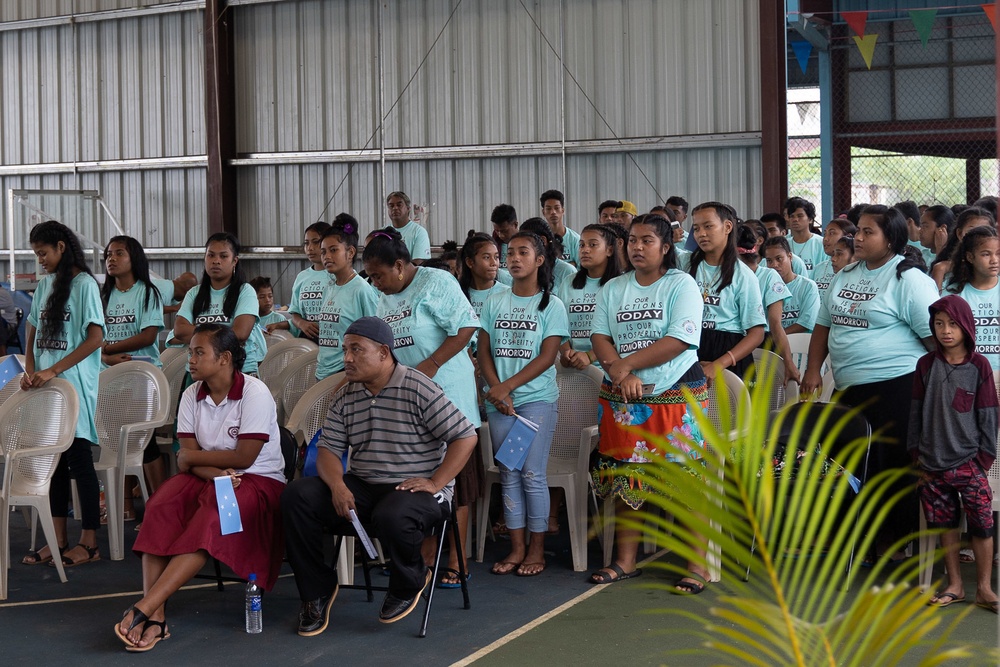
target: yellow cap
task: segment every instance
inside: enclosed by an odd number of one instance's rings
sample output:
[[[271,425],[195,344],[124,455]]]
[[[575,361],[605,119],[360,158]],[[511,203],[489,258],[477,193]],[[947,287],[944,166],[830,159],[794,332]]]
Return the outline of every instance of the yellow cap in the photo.
[[[616,212],[624,212],[634,216],[638,215],[636,206],[630,201],[622,200],[620,206]]]

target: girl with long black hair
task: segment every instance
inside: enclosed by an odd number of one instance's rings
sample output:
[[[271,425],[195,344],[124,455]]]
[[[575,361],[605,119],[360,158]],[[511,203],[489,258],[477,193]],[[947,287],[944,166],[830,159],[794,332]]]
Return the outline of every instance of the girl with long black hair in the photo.
[[[159,331],[163,329],[163,299],[150,277],[148,261],[143,248],[137,240],[128,236],[114,236],[104,248],[106,279],[101,291],[107,332],[102,349],[102,362],[106,367],[131,360],[133,356],[147,357],[156,367],[161,367],[157,338]]]

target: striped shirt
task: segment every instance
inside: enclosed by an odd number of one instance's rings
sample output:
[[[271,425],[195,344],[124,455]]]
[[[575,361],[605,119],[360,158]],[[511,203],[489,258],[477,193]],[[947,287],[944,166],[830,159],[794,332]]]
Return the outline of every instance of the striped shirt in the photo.
[[[388,382],[375,397],[360,382],[350,382],[336,393],[329,409],[318,445],[326,448],[339,458],[351,446],[350,473],[372,484],[395,484],[414,477],[431,478],[445,457],[447,444],[461,438],[475,436],[475,428],[445,396],[439,387],[423,373],[398,363]],[[440,492],[445,500],[451,500],[453,481]]]

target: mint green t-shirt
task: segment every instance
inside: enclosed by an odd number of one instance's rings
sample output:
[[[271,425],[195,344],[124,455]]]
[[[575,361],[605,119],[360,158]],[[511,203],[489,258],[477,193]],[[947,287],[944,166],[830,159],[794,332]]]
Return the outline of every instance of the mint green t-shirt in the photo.
[[[580,235],[572,229],[566,226],[566,234],[562,237],[563,249],[563,253],[560,259],[569,263],[579,266],[579,249]]]
[[[494,293],[510,290],[509,283],[500,282],[499,278],[489,290],[481,290],[469,289],[469,300],[474,311],[477,317],[481,317],[483,307],[487,299]],[[469,348],[474,356],[478,348],[478,333],[470,341]],[[506,277],[511,278],[508,272]]]
[[[508,270],[504,268],[499,268],[497,274],[496,281],[505,285],[509,287],[513,284],[513,279],[511,275]]]
[[[146,329],[152,327],[158,332],[164,328],[163,319],[163,305],[156,295],[156,290],[150,290],[142,283],[137,282],[128,291],[123,293],[117,289],[112,289],[105,312],[105,343],[118,342],[139,334]],[[127,353],[133,356],[149,356],[155,366],[162,367],[159,356],[159,349],[155,339],[152,344]],[[144,298],[149,292],[149,298],[144,309]],[[102,363],[102,370],[109,367]]]
[[[259,316],[258,321],[258,325],[265,330],[268,325],[277,323],[288,322],[290,325],[290,320],[279,313],[273,310],[265,316]]]
[[[175,291],[175,286],[171,279],[151,277],[151,282],[156,286],[159,291],[163,306],[172,306],[178,303],[174,297]]]
[[[585,284],[582,288],[577,289],[572,286],[575,275],[565,279],[557,286],[555,293],[567,309],[570,333],[570,344],[573,350],[583,352],[588,352],[592,350],[591,339],[593,318],[596,310],[597,296],[601,289],[600,278],[587,277]]]
[[[816,318],[819,308],[819,296],[816,283],[804,276],[798,276],[786,285],[791,296],[783,302],[782,325],[785,329],[797,323],[811,333],[815,325]]]
[[[755,271],[762,297],[762,303],[765,315],[765,331],[770,331],[770,324],[767,320],[767,313],[768,307],[777,302],[782,302],[789,297],[787,288],[777,272],[767,267],[761,261],[758,265]]]
[[[856,385],[884,381],[905,375],[915,370],[917,360],[927,352],[920,339],[932,336],[928,307],[939,298],[934,280],[917,269],[906,270],[897,281],[896,267],[903,258],[898,255],[874,271],[867,269],[865,262],[857,262],[849,265],[835,275],[819,310],[816,323],[829,328],[828,346],[836,387],[841,390]]]
[[[792,254],[791,259],[792,271],[798,275],[807,275],[809,272],[804,261],[796,254]],[[792,240],[788,237],[789,242]]]
[[[498,245],[499,257],[499,267],[505,270],[507,265],[506,260],[508,243],[502,243]]]
[[[959,295],[970,305],[975,321],[976,351],[986,357],[994,372],[1000,371],[1000,282],[990,290],[979,290],[967,284]]]
[[[390,325],[394,336],[394,353],[399,362],[407,366],[416,367],[438,349],[447,337],[454,336],[463,328],[479,328],[480,322],[457,282],[448,272],[436,269],[418,267],[411,283],[402,291],[396,294],[380,294],[376,314]],[[467,353],[462,351],[441,364],[433,378],[449,400],[478,428],[481,424],[472,362]]]
[[[679,270],[686,272],[689,270],[692,252],[680,247],[679,245],[675,245],[676,263]]]
[[[412,259],[416,260],[431,259],[431,248],[428,234],[425,228],[421,224],[414,221],[409,221],[405,226],[395,229],[400,233]]]
[[[568,339],[569,333],[568,320],[565,307],[556,295],[551,295],[545,311],[537,311],[543,295],[539,292],[531,297],[521,297],[508,290],[491,295],[486,301],[481,318],[483,331],[489,338],[491,354],[501,383],[513,376],[540,354],[544,340],[553,336],[558,337],[560,344]],[[534,402],[555,402],[559,395],[556,379],[556,368],[552,365],[535,378],[514,390],[510,396],[514,407]],[[486,404],[487,412],[497,412],[491,404]]]
[[[669,271],[651,285],[643,286],[636,283],[634,271],[611,280],[599,291],[592,333],[610,336],[621,358],[647,347],[661,339],[669,336],[687,344],[688,348],[664,364],[633,371],[643,384],[654,385],[652,395],[661,394],[676,383],[698,360],[697,354],[702,328],[703,303],[695,281],[687,274],[675,269]]]
[[[766,324],[758,278],[743,262],[737,260],[732,282],[720,292],[717,287],[721,277],[720,267],[711,265],[705,260],[699,264],[695,278],[698,288],[702,295],[704,306],[702,322],[704,329],[733,333],[744,335],[749,328]]]
[[[316,373],[317,380],[321,380],[344,369],[342,340],[347,328],[354,322],[363,317],[376,315],[379,292],[358,275],[354,275],[348,282],[339,287],[335,282],[328,288],[319,316],[318,361]]]
[[[250,284],[243,283],[232,319],[243,315],[253,316],[255,324],[245,344],[246,358],[243,369],[243,373],[256,373],[258,365],[266,353],[266,342],[259,326],[259,306],[255,290]],[[204,311],[195,316],[193,312],[194,301],[200,288],[196,287],[186,294],[177,315],[195,326],[205,323],[216,322],[232,327],[232,320],[224,314],[223,306],[228,288],[218,290],[210,288],[210,299],[208,305]]]
[[[288,311],[312,322],[317,322],[319,313],[323,304],[325,291],[334,280],[329,272],[325,270],[316,270],[310,267],[298,273],[293,284],[291,299]],[[300,330],[292,324],[290,328],[293,334],[297,337],[301,334]]]
[[[813,272],[813,279],[816,284],[820,299],[821,301],[830,284],[835,273],[831,260],[827,259],[816,267]]]
[[[936,255],[932,249],[924,247],[919,240],[914,241],[907,241],[907,244],[916,248],[920,251],[928,270],[936,257]]]
[[[567,276],[570,280],[576,273],[578,269],[571,264],[561,259],[557,259],[554,267],[553,274],[554,279],[553,284],[554,288],[561,284],[561,282],[567,279]]]
[[[803,273],[795,272],[799,275],[804,275],[810,278],[812,277],[812,273],[816,267],[828,258],[823,248],[822,237],[812,233],[805,243],[798,243],[789,235],[788,241],[794,255],[799,256],[804,263],[806,269]]]
[[[70,294],[64,310],[62,333],[51,338],[43,338],[41,323],[43,313],[51,292],[55,277],[50,274],[42,278],[34,294],[28,321],[36,329],[33,350],[35,372],[48,369],[82,344],[87,339],[87,330],[91,324],[97,324],[104,331],[104,316],[98,283],[89,273],[81,272],[71,280]],[[101,352],[99,347],[74,366],[58,375],[72,384],[78,395],[79,407],[75,436],[97,444],[96,412],[101,362]]]

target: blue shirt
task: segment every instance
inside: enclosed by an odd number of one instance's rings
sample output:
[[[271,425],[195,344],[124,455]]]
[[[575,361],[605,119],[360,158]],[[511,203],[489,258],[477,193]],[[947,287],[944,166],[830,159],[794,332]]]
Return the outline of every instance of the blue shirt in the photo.
[[[175,305],[179,302],[174,298],[175,290],[175,286],[171,279],[151,277],[151,282],[156,286],[159,291],[163,306],[170,306]]]
[[[817,266],[813,272],[813,279],[816,284],[820,299],[822,299],[830,284],[835,273],[831,260],[828,259]]]
[[[263,332],[259,329],[259,305],[254,287],[245,282],[241,288],[232,319],[225,315],[223,307],[228,287],[218,290],[210,288],[210,300],[205,310],[197,315],[193,313],[194,302],[200,288],[194,288],[186,294],[177,315],[195,326],[205,323],[217,322],[232,327],[232,320],[242,315],[251,315],[254,319],[254,325],[248,338],[245,342],[246,359],[243,369],[243,373],[256,373],[258,365],[266,353],[266,343]]]
[[[81,345],[86,339],[89,326],[96,323],[104,332],[105,323],[99,287],[92,275],[81,271],[71,282],[69,298],[65,306],[61,333],[51,338],[43,338],[41,320],[55,279],[55,275],[47,275],[41,279],[34,294],[28,321],[36,330],[33,349],[35,372],[48,369]],[[72,384],[78,395],[79,407],[75,435],[97,445],[96,412],[101,362],[100,346],[71,368],[58,375]]]
[[[1000,281],[991,290],[979,290],[968,284],[964,287],[960,295],[970,306],[974,317],[976,329],[976,351],[986,357],[994,372],[1000,371]]]
[[[706,260],[699,263],[695,279],[704,303],[703,318],[703,328],[743,335],[752,327],[766,325],[759,284],[756,276],[743,262],[736,260],[732,282],[720,292],[718,286],[721,275],[720,267],[710,265]]]
[[[325,270],[316,270],[310,267],[300,272],[293,283],[291,301],[288,311],[312,322],[317,322],[323,304],[325,291],[334,280],[331,274]],[[290,327],[293,335],[299,336],[301,331],[293,323]]]
[[[431,256],[431,248],[428,234],[425,228],[420,224],[410,220],[407,224],[395,229],[400,233],[412,259],[416,260],[429,259]]]
[[[139,334],[146,329],[152,327],[158,332],[163,329],[163,305],[155,294],[156,290],[150,290],[144,283],[136,282],[127,292],[121,292],[116,288],[112,288],[105,311],[105,343],[115,343]],[[157,342],[154,338],[153,344],[128,352],[131,356],[143,356],[150,357],[155,366],[161,367]],[[149,294],[148,303],[143,307],[145,296]],[[108,367],[102,362],[102,369]]]
[[[784,300],[782,315],[782,326],[786,329],[795,324],[799,324],[811,333],[815,325],[816,318],[819,308],[819,296],[815,282],[804,276],[796,276],[787,286],[790,293],[790,298]]]
[[[668,336],[687,344],[687,348],[674,358],[660,365],[636,370],[634,374],[645,384],[654,385],[652,395],[661,394],[676,383],[698,360],[697,353],[702,327],[702,301],[695,281],[686,273],[673,269],[647,287],[636,283],[634,271],[610,280],[599,292],[593,324],[593,333],[610,337],[619,355],[624,358]]]
[[[563,254],[559,259],[579,266],[579,249],[580,235],[566,225],[566,234],[562,237],[563,249]]]
[[[797,274],[811,278],[813,270],[820,264],[828,258],[823,248],[822,237],[811,233],[809,239],[802,243],[797,243],[791,235],[787,239],[794,255],[798,256],[803,260],[806,271]]]
[[[903,376],[915,370],[918,359],[927,352],[921,340],[932,335],[928,308],[938,297],[936,285],[930,277],[918,270],[907,270],[897,281],[895,268],[903,258],[899,254],[874,271],[867,269],[864,261],[851,264],[835,275],[819,310],[816,323],[829,328],[828,348],[837,389],[883,381]]]
[[[575,275],[578,269],[571,264],[561,259],[557,259],[554,267],[553,274],[554,279],[553,284],[554,288],[561,284],[561,282]]]
[[[759,262],[755,271],[762,297],[762,303],[765,314],[765,331],[770,331],[770,324],[767,320],[767,311],[769,307],[775,303],[784,301],[789,295],[788,290],[780,276],[776,271],[765,266],[763,262]]]
[[[319,348],[316,375],[318,381],[343,370],[344,365],[342,340],[347,328],[355,321],[363,317],[376,315],[379,296],[378,291],[359,276],[355,274],[348,282],[341,286],[334,281],[328,288],[318,318],[319,333],[318,342]]]
[[[479,328],[480,322],[457,282],[448,272],[436,269],[418,267],[410,284],[398,294],[382,294],[378,300],[376,315],[388,323],[394,334],[394,354],[400,363],[414,368],[433,354],[448,337],[457,335],[461,328]],[[467,353],[463,351],[443,362],[432,379],[442,390],[447,397],[476,428],[481,424],[472,362]]]
[[[555,292],[567,310],[570,333],[570,344],[573,350],[585,352],[592,350],[591,337],[593,320],[596,309],[597,296],[601,288],[600,282],[601,278],[593,278],[587,277],[584,287],[580,289],[572,288],[575,275],[565,279],[557,287]]]
[[[551,295],[545,311],[539,312],[538,307],[542,297],[541,291],[531,297],[521,297],[508,290],[491,295],[484,305],[481,318],[483,331],[489,338],[490,350],[500,381],[505,381],[521,370],[541,353],[543,341],[550,337],[558,337],[560,344],[568,339],[569,329],[565,307],[557,296]],[[552,365],[535,378],[512,391],[511,398],[514,407],[534,402],[555,402],[559,397],[555,366]],[[497,411],[490,403],[485,406],[488,412]]]

